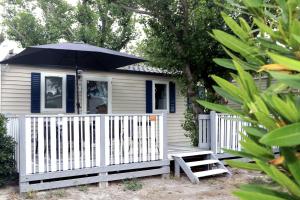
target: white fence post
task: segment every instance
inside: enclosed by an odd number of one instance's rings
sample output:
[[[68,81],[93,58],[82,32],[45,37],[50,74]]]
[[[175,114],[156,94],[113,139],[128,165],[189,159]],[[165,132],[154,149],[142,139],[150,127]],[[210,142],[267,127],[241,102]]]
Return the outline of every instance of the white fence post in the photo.
[[[210,133],[211,139],[211,143],[210,147],[211,149],[214,153],[218,153],[218,130],[217,132],[218,124],[218,116],[216,112],[215,111],[211,111],[210,114],[210,128],[211,132]]]
[[[163,113],[162,116],[163,127],[162,130],[164,131],[160,132],[158,133],[161,134],[162,134],[163,140],[163,160],[168,160],[168,133],[167,114]],[[164,167],[162,167],[166,169],[167,173],[164,174],[163,173],[162,178],[168,178],[170,173],[170,166],[168,165]],[[161,127],[161,124],[160,125]]]
[[[167,114],[163,113],[163,132],[159,134],[163,134],[163,159],[166,160],[168,159],[168,131],[167,118]]]
[[[107,146],[109,141],[109,136],[108,132],[109,128],[109,117],[104,115],[100,117],[100,133],[97,132],[96,134],[100,134],[100,152],[97,153],[100,153],[100,167],[103,167],[110,163],[110,161],[107,161],[110,159],[109,154],[109,147]],[[104,187],[108,186],[108,182],[99,182],[99,187]],[[99,173],[100,179],[102,175],[103,176],[107,175],[107,173]]]
[[[20,193],[24,191],[27,186],[28,188],[29,182],[23,182],[23,178],[26,176],[27,168],[27,162],[31,162],[31,160],[29,161],[26,159],[32,156],[31,155],[30,149],[26,149],[26,132],[27,134],[25,123],[25,116],[21,116],[20,118],[19,116],[19,162],[19,178],[20,184],[19,182]],[[30,133],[31,135],[31,132]]]

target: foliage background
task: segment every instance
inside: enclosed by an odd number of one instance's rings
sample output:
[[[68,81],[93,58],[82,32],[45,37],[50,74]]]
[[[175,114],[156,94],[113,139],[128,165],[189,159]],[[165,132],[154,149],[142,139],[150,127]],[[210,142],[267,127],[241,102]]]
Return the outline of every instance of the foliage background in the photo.
[[[56,43],[60,41],[82,41],[91,44],[116,50],[120,50],[126,46],[135,36],[134,30],[135,20],[131,12],[111,4],[106,0],[86,0],[78,1],[77,5],[73,6],[65,0],[7,0],[0,3],[6,9],[2,16],[4,20],[3,24],[6,28],[6,34],[9,39],[17,41],[24,47],[41,44],[52,43]]]
[[[2,115],[0,115],[0,187],[4,185],[10,181],[15,179],[16,177],[16,173],[15,162],[14,157],[15,143],[12,137],[6,135],[6,118]]]

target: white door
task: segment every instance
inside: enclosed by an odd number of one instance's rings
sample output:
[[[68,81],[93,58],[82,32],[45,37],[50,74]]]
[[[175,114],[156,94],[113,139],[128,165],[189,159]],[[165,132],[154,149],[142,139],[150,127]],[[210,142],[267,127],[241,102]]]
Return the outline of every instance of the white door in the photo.
[[[106,114],[111,113],[111,79],[109,78],[97,78],[87,77],[83,79],[83,112],[87,114]]]

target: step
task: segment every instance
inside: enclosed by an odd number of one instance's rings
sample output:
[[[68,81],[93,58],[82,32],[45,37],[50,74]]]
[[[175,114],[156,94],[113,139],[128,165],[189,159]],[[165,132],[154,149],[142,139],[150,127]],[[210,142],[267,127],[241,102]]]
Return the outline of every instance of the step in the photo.
[[[190,167],[205,165],[213,164],[218,163],[220,162],[217,160],[202,160],[200,161],[186,162],[186,164]]]
[[[202,177],[204,177],[214,175],[225,173],[229,172],[228,171],[224,169],[214,169],[212,170],[203,171],[199,172],[195,172],[194,175],[199,178]]]
[[[177,157],[187,157],[201,155],[206,155],[213,154],[213,152],[211,151],[199,151],[195,152],[187,152],[183,153],[171,154],[172,156]]]

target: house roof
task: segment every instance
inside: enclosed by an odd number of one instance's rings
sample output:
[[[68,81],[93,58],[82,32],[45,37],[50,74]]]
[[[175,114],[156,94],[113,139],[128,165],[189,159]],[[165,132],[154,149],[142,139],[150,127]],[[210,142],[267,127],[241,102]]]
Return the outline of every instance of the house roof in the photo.
[[[170,72],[166,71],[168,70],[164,70],[154,67],[152,67],[143,63],[137,63],[139,64],[134,64],[118,68],[112,71],[116,72],[127,73],[144,74],[160,75],[162,76],[166,75],[170,75]],[[5,56],[4,60],[14,56],[17,53],[13,53],[11,52]]]

